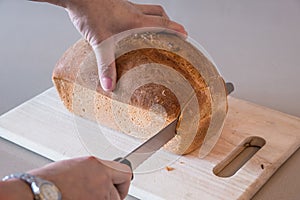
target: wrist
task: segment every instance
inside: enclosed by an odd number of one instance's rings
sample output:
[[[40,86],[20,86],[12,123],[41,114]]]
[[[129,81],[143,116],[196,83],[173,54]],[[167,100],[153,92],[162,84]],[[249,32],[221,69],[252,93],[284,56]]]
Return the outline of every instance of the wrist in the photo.
[[[5,176],[2,180],[7,181],[17,179],[18,179],[22,181],[27,184],[31,190],[33,196],[34,197],[30,199],[41,200],[51,199],[56,200],[61,200],[61,194],[58,188],[51,182],[27,173],[16,173]],[[16,184],[15,187],[17,187]],[[25,187],[20,188],[21,189]]]
[[[34,197],[30,188],[26,183],[21,180],[17,179],[9,179],[11,180],[4,181],[0,181],[0,199],[15,200],[33,200],[34,198]]]

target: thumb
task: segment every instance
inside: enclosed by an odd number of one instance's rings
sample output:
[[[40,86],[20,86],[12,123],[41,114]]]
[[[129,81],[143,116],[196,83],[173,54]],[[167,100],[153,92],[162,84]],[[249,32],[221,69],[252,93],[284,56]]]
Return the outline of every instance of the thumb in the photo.
[[[98,69],[98,73],[101,86],[104,91],[109,92],[114,90],[116,83],[116,67],[115,63],[114,46],[113,44],[107,41],[105,41],[100,44],[92,47],[94,51],[96,57]]]

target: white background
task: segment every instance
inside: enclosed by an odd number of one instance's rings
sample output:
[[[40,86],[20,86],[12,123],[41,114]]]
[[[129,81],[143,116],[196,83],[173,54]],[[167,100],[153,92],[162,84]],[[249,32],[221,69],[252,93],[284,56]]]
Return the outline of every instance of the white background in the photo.
[[[192,1],[176,0],[150,0],[144,1],[140,0],[135,2],[144,2],[162,4],[171,18],[183,24],[191,37],[201,43],[214,59],[221,73],[227,81],[234,82],[236,89],[233,96],[248,100],[268,107],[300,117],[300,0],[259,0],[249,1],[227,0],[197,0]],[[35,3],[25,0],[0,0],[0,114],[5,112],[52,86],[51,77],[52,70],[56,62],[67,48],[75,42],[80,36],[70,22],[64,9],[44,3]]]

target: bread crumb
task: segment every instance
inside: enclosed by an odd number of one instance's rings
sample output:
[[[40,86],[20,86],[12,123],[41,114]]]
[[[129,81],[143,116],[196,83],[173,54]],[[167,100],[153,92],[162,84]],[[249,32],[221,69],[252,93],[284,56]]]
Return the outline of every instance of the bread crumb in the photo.
[[[166,168],[167,171],[171,171],[175,170],[175,168],[168,166]]]
[[[180,164],[186,164],[182,161],[180,161]]]

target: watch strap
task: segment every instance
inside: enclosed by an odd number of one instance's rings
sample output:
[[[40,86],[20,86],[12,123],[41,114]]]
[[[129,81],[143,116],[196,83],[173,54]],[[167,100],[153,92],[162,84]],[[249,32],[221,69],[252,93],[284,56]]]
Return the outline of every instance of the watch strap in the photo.
[[[30,185],[34,182],[35,182],[35,177],[32,175],[30,175],[26,173],[13,173],[15,174],[11,174],[6,176],[2,179],[2,181],[6,181],[7,180],[17,178],[15,179],[20,179],[26,182],[26,183]]]
[[[40,195],[40,187],[39,189],[40,184],[38,183],[42,182],[46,183],[44,182],[50,183],[56,188],[58,193],[59,193],[59,199],[61,199],[61,195],[59,191],[55,185],[52,182],[45,180],[42,179],[33,175],[25,173],[16,173],[5,176],[2,180],[3,181],[5,181],[11,179],[19,179],[23,181],[29,185],[34,196],[34,200],[41,200]]]

